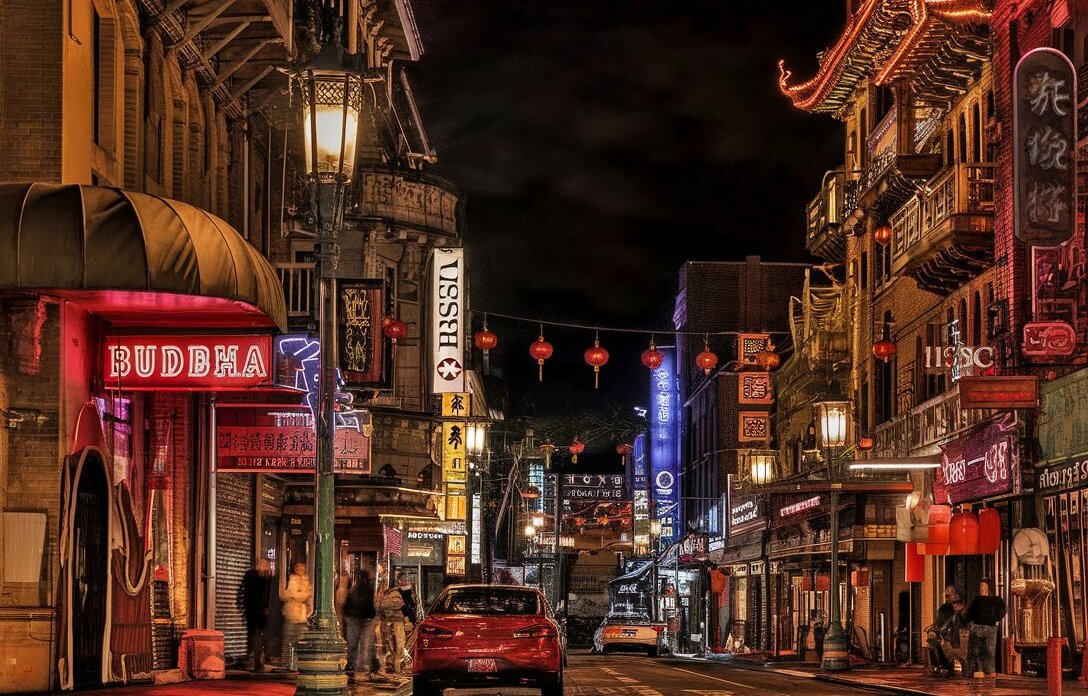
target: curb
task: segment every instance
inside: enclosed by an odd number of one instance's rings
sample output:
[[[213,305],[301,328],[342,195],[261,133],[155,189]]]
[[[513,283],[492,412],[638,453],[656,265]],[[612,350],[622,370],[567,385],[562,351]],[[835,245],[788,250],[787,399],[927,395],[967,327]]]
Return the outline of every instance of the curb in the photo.
[[[887,693],[902,694],[906,696],[932,696],[933,692],[913,689],[904,687],[879,684],[873,684],[866,682],[817,673],[812,677],[821,681],[862,689]]]

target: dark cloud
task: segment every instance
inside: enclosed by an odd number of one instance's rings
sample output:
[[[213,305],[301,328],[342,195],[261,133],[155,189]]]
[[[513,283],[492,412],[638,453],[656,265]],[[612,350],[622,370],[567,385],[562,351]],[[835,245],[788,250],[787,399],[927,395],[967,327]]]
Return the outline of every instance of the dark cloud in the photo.
[[[816,193],[822,172],[834,165],[841,136],[834,120],[797,112],[777,90],[777,60],[783,57],[799,77],[814,73],[816,53],[832,42],[843,22],[838,4],[692,0],[687,2],[546,0],[451,2],[444,0],[414,0],[427,53],[413,70],[424,121],[441,160],[438,169],[467,191],[468,249],[474,306],[505,312],[563,318],[590,324],[667,326],[673,311],[677,270],[685,259],[738,259],[753,253],[777,260],[803,260],[803,206]],[[644,339],[616,336],[615,371],[636,399],[646,378],[636,358]],[[516,392],[520,385],[522,345],[511,349],[507,373]],[[573,335],[575,363],[593,338]],[[521,340],[523,332],[509,327],[506,334]],[[554,384],[567,384],[557,370]]]

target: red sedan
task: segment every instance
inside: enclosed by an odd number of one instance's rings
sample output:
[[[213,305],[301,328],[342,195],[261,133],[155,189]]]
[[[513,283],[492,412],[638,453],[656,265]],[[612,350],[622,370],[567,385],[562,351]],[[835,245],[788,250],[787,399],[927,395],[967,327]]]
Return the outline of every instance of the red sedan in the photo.
[[[543,696],[561,696],[563,691],[563,655],[559,626],[554,619],[541,592],[537,589],[518,586],[457,585],[444,589],[418,627],[413,660],[413,696],[440,696],[444,689],[480,686],[519,686],[540,687]]]

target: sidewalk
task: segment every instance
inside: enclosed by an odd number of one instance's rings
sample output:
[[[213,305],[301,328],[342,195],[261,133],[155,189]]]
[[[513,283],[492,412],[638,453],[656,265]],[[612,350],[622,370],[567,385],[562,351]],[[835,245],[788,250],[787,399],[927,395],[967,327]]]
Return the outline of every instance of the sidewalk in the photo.
[[[157,685],[129,685],[85,691],[80,693],[98,696],[197,696],[205,694],[221,694],[225,696],[293,696],[296,690],[295,675],[284,672],[272,672],[257,675],[246,671],[228,670],[226,680],[210,680],[188,681]],[[411,692],[411,679],[404,679],[399,682],[374,683],[362,682],[349,688],[350,696],[409,696]]]
[[[1000,675],[993,679],[969,679],[961,677],[929,677],[924,675],[921,666],[880,667],[860,664],[853,665],[849,671],[832,673],[822,671],[817,664],[797,661],[770,661],[761,652],[736,655],[717,654],[704,659],[709,661],[733,664],[747,669],[766,670],[793,676],[801,676],[842,685],[885,690],[901,694],[929,696],[938,693],[943,696],[1048,696],[1046,678]],[[1088,696],[1088,685],[1069,679],[1062,681],[1062,696]]]

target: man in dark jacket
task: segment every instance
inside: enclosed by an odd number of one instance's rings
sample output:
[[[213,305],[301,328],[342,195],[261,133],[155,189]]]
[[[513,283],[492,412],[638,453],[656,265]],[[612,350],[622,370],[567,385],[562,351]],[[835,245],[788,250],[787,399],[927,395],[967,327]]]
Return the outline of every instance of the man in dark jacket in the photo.
[[[265,670],[266,646],[265,631],[267,624],[273,581],[269,562],[262,558],[257,561],[256,567],[247,571],[243,577],[240,592],[241,607],[244,613],[247,629],[248,658],[251,662],[253,671],[260,672]]]
[[[979,593],[968,608],[965,618],[969,623],[968,658],[969,668],[975,678],[991,677],[996,676],[995,660],[997,625],[1006,615],[1006,606],[1003,599],[991,594],[991,582],[987,579],[982,579],[979,585]]]
[[[374,646],[375,633],[374,626],[374,619],[376,615],[374,585],[367,568],[360,568],[356,571],[353,584],[344,606],[345,637],[348,645],[347,658],[347,670],[350,682],[355,683],[357,670],[362,671],[369,679],[373,678]]]

